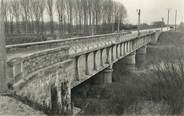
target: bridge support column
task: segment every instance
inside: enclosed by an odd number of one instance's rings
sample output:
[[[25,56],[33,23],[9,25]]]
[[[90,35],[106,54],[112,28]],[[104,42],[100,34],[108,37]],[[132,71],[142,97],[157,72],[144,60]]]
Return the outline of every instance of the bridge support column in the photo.
[[[145,46],[141,48],[136,51],[136,66],[139,67],[143,66],[146,59],[147,47],[148,46]]]
[[[111,62],[115,61],[114,60],[114,46],[112,46],[111,49]]]
[[[56,104],[56,107],[52,107],[52,110],[59,113],[60,114],[68,114],[72,113],[71,97],[71,92],[70,83],[69,81],[65,81],[65,82],[60,83],[62,84],[57,85],[56,92],[55,96],[54,96],[52,92],[51,93],[52,95],[50,96],[54,97],[50,99],[52,99],[55,97],[57,98],[57,103],[53,102],[53,100],[52,101],[52,106],[55,106]],[[51,90],[53,91],[52,88]]]
[[[86,61],[85,70],[86,68],[85,74],[88,75],[89,75],[89,70],[88,61],[89,53],[85,54],[85,63]]]
[[[75,71],[76,80],[79,81],[80,80],[79,75],[79,71],[78,64],[79,60],[78,62],[80,56],[76,56],[75,59],[75,69],[76,73]]]
[[[136,58],[136,52],[133,52],[127,56],[126,57],[122,59],[121,63],[123,63],[124,67],[124,71],[127,72],[134,72],[136,70],[136,66],[134,65],[136,65],[136,61],[135,56]]]
[[[100,49],[100,63],[101,67],[105,66],[103,64],[103,49]]]
[[[104,73],[103,78],[103,83],[106,84],[112,83],[112,76],[113,70],[112,65],[110,66],[106,69],[105,69],[103,73]]]
[[[110,64],[111,63],[110,58],[110,47],[106,48],[106,56],[107,56],[106,60],[106,64]]]
[[[108,84],[112,83],[112,77],[113,69],[112,65],[110,66],[100,73],[96,75],[93,82],[96,84]]]
[[[153,36],[152,34],[152,40],[151,44],[155,45],[158,41],[159,37],[161,33],[162,32],[155,32]]]

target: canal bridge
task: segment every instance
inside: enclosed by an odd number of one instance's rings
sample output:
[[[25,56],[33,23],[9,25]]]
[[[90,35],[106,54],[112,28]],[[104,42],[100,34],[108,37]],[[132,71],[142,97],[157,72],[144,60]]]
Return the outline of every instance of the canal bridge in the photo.
[[[54,40],[39,42],[10,45],[6,45],[6,56],[2,58],[6,58],[5,69],[6,73],[5,76],[1,76],[1,87],[0,92],[10,92],[27,99],[42,106],[47,107],[51,109],[58,109],[61,113],[71,111],[73,107],[71,99],[71,89],[77,86],[91,78],[98,77],[94,79],[100,84],[112,83],[113,64],[119,61],[127,66],[127,69],[132,70],[137,61],[144,60],[148,43],[149,44],[156,44],[159,37],[162,32],[168,31],[167,27],[162,28],[155,28],[151,29],[141,30],[139,34],[135,31],[127,32],[114,33],[81,37],[77,37],[73,38],[58,40]]]

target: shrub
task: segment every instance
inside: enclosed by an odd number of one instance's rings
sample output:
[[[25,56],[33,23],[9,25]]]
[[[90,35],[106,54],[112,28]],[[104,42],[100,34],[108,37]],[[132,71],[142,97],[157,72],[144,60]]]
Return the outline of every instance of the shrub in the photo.
[[[173,114],[181,114],[184,107],[184,64],[182,60],[183,59],[179,59],[175,62],[168,62],[166,61],[160,64],[154,65],[153,69],[152,70],[152,82],[150,81],[146,82],[150,84],[150,86],[147,86],[147,90],[144,92],[148,94],[145,94],[147,98],[156,102],[159,102],[163,100],[167,102],[167,103],[171,108]]]

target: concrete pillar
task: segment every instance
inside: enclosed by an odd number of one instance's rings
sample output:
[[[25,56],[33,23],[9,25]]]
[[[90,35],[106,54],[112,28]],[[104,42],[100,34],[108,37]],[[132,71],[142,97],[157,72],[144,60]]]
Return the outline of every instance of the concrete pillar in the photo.
[[[8,82],[6,83],[11,84],[16,83],[21,79],[24,77],[24,73],[23,64],[22,65],[23,61],[23,58],[14,58],[16,59],[9,60],[9,62],[7,64],[7,68],[6,73],[7,71],[6,80],[8,80]]]
[[[94,70],[97,70],[97,66],[96,59],[97,51],[94,51],[93,60],[94,58],[94,65],[93,63]]]
[[[126,45],[125,47],[126,43],[123,43],[123,56],[126,55]]]
[[[160,32],[155,32],[153,36],[152,37],[151,45],[152,43],[153,45],[157,43],[160,35],[162,33]]]
[[[88,75],[89,75],[89,71],[88,62],[89,53],[86,53],[85,56],[85,63],[86,61],[85,67],[86,69],[85,74]]]
[[[127,43],[125,41],[124,46],[124,53],[126,56],[127,52]]]
[[[119,45],[116,45],[116,59],[120,58],[119,57],[119,53],[118,55],[119,52],[118,47],[119,49]]]
[[[126,44],[126,52],[129,53],[129,48],[128,47],[129,45],[127,41]]]
[[[129,53],[130,52],[129,41],[127,43],[127,52]]]
[[[103,83],[106,84],[112,83],[112,76],[113,70],[112,65],[110,66],[109,67],[105,69],[103,73],[105,74],[103,76],[104,80],[103,78]]]
[[[111,49],[111,62],[115,61],[114,60],[114,46],[112,46]]]
[[[57,90],[58,92],[57,91],[58,96],[57,94],[58,98],[58,104],[59,108],[58,106],[59,110],[60,115],[61,114],[66,113],[70,113],[72,112],[71,99],[71,93],[70,82],[68,81],[64,81],[66,82],[62,82],[60,86],[59,85]]]
[[[103,49],[100,49],[100,64],[102,68],[103,66]]]
[[[120,63],[122,63],[124,67],[123,71],[124,70],[126,72],[134,72],[136,69],[136,65],[135,67],[136,63],[136,59],[135,61],[136,53],[137,52],[133,52],[127,56],[120,61]]]
[[[143,66],[145,62],[146,58],[147,49],[147,45],[141,48],[136,51],[136,66],[139,67]]]
[[[96,75],[95,74],[95,78],[93,80],[94,83],[97,84],[107,84],[112,83],[112,76],[113,70],[112,65],[108,67],[103,71]]]
[[[106,64],[110,64],[111,63],[110,58],[110,47],[106,48],[106,56],[107,56],[106,60]]]
[[[133,49],[133,41],[134,40],[130,41],[130,50],[132,53]]]
[[[121,42],[120,47],[120,56],[121,58],[123,54],[122,51],[123,53],[122,46],[123,44]]]
[[[78,62],[80,56],[76,56],[75,59],[75,74],[76,80],[80,81],[78,80],[80,80],[79,75],[79,71],[78,64],[79,60]]]
[[[136,63],[135,58],[136,52],[133,52],[131,53],[123,59],[124,64],[131,65],[135,65]]]
[[[0,10],[0,93],[4,93],[7,92],[7,86],[6,71],[6,58],[7,60],[6,51],[5,42],[4,27],[4,23],[2,13]],[[1,5],[0,7],[1,9]]]

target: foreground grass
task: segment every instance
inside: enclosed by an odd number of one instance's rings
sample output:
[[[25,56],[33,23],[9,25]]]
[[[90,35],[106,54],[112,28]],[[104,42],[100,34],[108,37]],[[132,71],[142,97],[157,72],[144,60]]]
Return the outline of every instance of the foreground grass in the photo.
[[[162,35],[157,46],[150,46],[150,49],[148,51],[147,59],[145,67],[148,70],[143,73],[124,73],[122,69],[123,66],[119,64],[114,65],[115,70],[113,75],[114,83],[107,85],[103,86],[103,87],[91,84],[85,84],[79,88],[75,90],[75,94],[73,99],[77,106],[82,108],[85,114],[146,114],[182,114],[184,107],[184,71],[183,54],[184,36],[182,33],[170,32]]]

